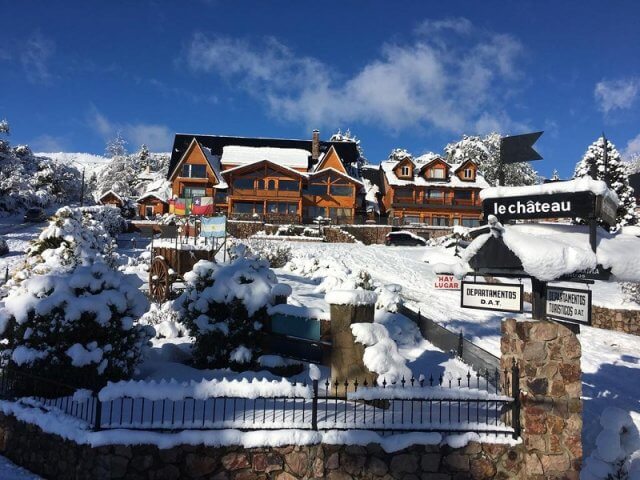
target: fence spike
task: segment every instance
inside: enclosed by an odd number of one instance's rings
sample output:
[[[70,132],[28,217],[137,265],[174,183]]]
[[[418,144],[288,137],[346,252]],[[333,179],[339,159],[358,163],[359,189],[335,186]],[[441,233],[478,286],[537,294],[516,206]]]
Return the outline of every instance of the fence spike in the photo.
[[[405,382],[406,384],[405,380],[404,375],[401,380],[402,389],[403,388],[405,387]]]
[[[364,382],[363,384],[365,388],[369,385],[368,384],[366,377],[365,376]]]
[[[439,385],[442,386],[443,380],[443,374],[441,373],[439,377]]]
[[[354,391],[357,391],[358,385],[358,381],[356,377],[354,384]]]
[[[383,388],[386,388],[387,383],[386,381],[386,377],[383,377],[383,383],[382,381]]]
[[[413,388],[415,381],[415,379],[412,373],[412,376],[410,380],[411,385]]]
[[[433,386],[433,380],[434,382],[433,376],[434,375],[430,374],[429,382],[430,386]]]

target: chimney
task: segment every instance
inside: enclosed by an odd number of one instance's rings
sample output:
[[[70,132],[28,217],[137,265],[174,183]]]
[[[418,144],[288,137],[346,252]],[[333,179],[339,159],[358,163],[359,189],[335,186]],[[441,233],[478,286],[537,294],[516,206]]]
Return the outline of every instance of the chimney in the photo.
[[[312,133],[311,159],[311,165],[315,165],[318,161],[320,153],[320,149],[319,130],[315,128]]]

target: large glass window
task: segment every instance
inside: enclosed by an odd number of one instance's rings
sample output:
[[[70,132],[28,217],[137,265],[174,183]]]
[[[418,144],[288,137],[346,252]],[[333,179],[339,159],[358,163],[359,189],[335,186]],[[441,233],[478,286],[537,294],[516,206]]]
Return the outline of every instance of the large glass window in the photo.
[[[299,182],[294,180],[281,180],[283,179],[279,180],[279,190],[286,191],[298,191],[299,187]]]
[[[253,213],[254,211],[254,204],[251,202],[235,202],[233,205],[233,212],[236,213]]]
[[[405,224],[420,223],[420,217],[418,216],[404,216],[404,222]]]
[[[307,193],[311,195],[326,195],[327,193],[327,188],[328,188],[327,184],[319,184],[313,183],[308,185],[307,189]]]
[[[251,178],[239,177],[233,180],[233,187],[239,189],[251,189],[251,191],[254,187],[254,179]]]
[[[454,193],[454,198],[460,200],[471,200],[472,196],[472,191],[468,190],[455,190]]]
[[[267,183],[267,189],[270,190],[275,190],[276,188],[276,181],[273,179],[269,179]]]
[[[184,164],[182,170],[181,177],[196,178],[206,178],[206,165],[198,165]]]
[[[352,215],[352,209],[348,208],[338,208],[330,207],[329,210],[329,216],[332,218],[342,218],[351,217]]]
[[[308,207],[304,207],[304,216],[308,219],[314,219],[318,217],[324,217],[326,214],[325,209],[324,207],[310,206]]]
[[[444,197],[444,192],[441,190],[428,190],[425,194],[425,200],[440,200]]]
[[[449,217],[436,216],[432,216],[432,225],[435,226],[449,226]]]
[[[256,188],[259,190],[264,190],[265,188],[265,181],[262,179],[258,179],[256,183]]]
[[[462,218],[462,225],[465,227],[476,227],[480,225],[479,219],[475,218]]]
[[[413,190],[408,188],[398,188],[395,192],[395,201],[412,201],[413,199]]]
[[[298,214],[298,206],[296,203],[280,202],[267,202],[267,213],[278,214]]]
[[[189,187],[185,186],[183,190],[183,197],[186,198],[202,197],[205,196],[205,188],[191,187]]]
[[[330,194],[336,196],[352,196],[353,194],[353,187],[349,186],[341,185],[336,185],[334,184],[330,186]]]
[[[216,191],[215,196],[215,203],[227,203],[228,198],[227,193],[226,191]]]

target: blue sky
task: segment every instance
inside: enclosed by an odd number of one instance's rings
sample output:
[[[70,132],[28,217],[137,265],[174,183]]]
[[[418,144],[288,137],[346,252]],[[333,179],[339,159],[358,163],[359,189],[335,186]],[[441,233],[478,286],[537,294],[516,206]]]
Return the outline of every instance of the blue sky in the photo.
[[[28,143],[37,151],[65,150],[103,153],[105,140],[121,129],[133,151],[144,141],[154,150],[169,150],[174,132],[297,138],[310,138],[312,128],[319,128],[324,139],[339,128],[349,129],[360,138],[370,163],[378,163],[392,148],[403,147],[415,154],[437,151],[462,135],[498,131],[507,134],[546,130],[536,146],[545,158],[533,166],[547,176],[554,167],[567,176],[588,145],[603,131],[623,153],[640,152],[640,28],[640,5],[632,1],[509,2],[475,1],[438,2],[378,1],[299,2],[285,1],[69,1],[65,2],[0,0],[0,10],[5,18],[0,53],[0,116],[12,124],[12,143]]]

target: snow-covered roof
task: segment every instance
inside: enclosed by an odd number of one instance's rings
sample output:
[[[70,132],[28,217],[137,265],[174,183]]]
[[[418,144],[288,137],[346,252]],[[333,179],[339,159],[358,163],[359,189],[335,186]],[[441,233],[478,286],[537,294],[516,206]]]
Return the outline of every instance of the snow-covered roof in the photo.
[[[446,162],[450,169],[450,173],[448,179],[436,180],[432,179],[428,180],[419,173],[419,169],[414,169],[414,175],[413,179],[401,179],[395,174],[394,169],[400,162],[393,160],[381,161],[381,167],[386,178],[389,184],[393,186],[421,186],[425,187],[434,186],[444,186],[462,188],[466,187],[471,188],[486,188],[490,186],[486,181],[483,176],[477,173],[474,181],[463,181],[456,175],[452,174],[459,166],[459,164],[450,164]],[[437,156],[429,159],[431,161],[438,157]]]
[[[152,182],[148,184],[146,189],[144,193],[138,198],[138,202],[146,198],[152,197],[156,198],[161,201],[167,203],[171,197],[172,193],[171,182],[170,182],[163,178],[161,178]]]
[[[328,167],[308,175],[311,177],[330,171],[338,175],[351,180],[358,183],[364,186],[363,181],[353,176],[340,171],[332,167]]]
[[[593,252],[590,247],[588,226],[551,223],[501,225],[503,242],[521,261],[525,272],[543,281],[549,281],[580,270],[594,269],[598,264],[611,269],[612,276],[619,281],[640,281],[640,237],[623,233],[612,234],[599,227],[597,234],[597,253]],[[493,234],[487,233],[478,236],[464,251],[462,260],[467,263]]]
[[[480,192],[480,198],[483,200],[487,199],[534,195],[539,195],[563,193],[569,193],[589,191],[596,195],[607,196],[611,197],[616,203],[619,203],[616,193],[609,189],[606,183],[600,180],[595,180],[588,176],[566,181],[552,182],[544,184],[514,187],[496,187],[486,188]]]
[[[221,160],[221,164],[225,166],[230,165],[237,166],[250,164],[264,160],[268,160],[276,164],[286,166],[292,168],[308,169],[308,160],[311,155],[309,151],[303,149],[291,148],[257,147],[252,147],[233,145],[228,145],[223,147],[223,152]]]
[[[113,195],[115,198],[124,203],[124,199],[118,194],[114,191],[113,190],[109,190],[105,192],[99,197],[98,201],[102,201],[101,200],[109,195]]]
[[[309,174],[294,169],[278,163],[263,159],[262,161],[266,161],[272,164],[293,174],[307,178]],[[239,165],[235,167],[227,169],[222,171],[222,174],[225,175],[232,173],[244,168],[253,163],[260,163],[258,162],[253,162],[248,164],[243,165]]]
[[[216,185],[216,189],[225,189],[229,187],[221,175],[221,161],[219,155],[213,155],[210,149],[206,147],[205,148],[200,142],[199,145],[207,161],[214,172],[217,178],[220,183]]]

